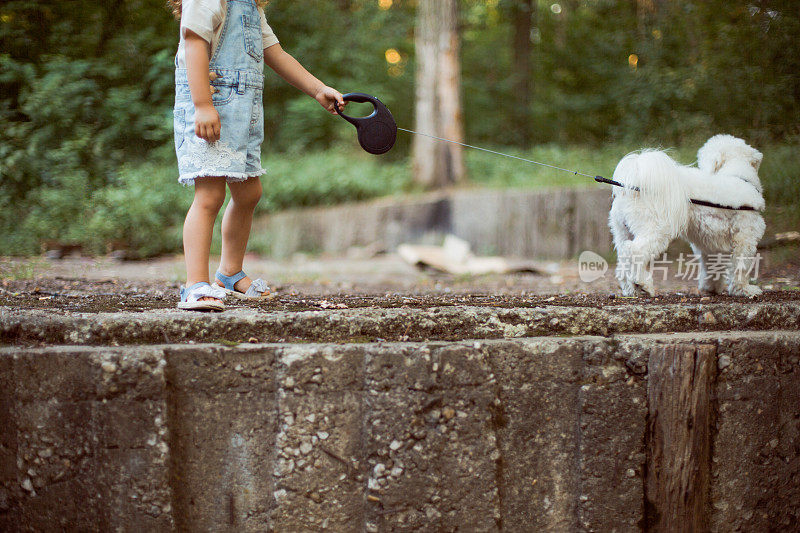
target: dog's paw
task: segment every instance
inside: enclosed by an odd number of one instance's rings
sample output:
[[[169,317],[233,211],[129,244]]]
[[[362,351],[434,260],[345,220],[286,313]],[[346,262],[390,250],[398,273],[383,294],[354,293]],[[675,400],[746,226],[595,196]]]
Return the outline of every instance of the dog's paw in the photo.
[[[719,289],[717,285],[712,282],[708,280],[701,280],[699,284],[699,289],[701,293],[712,295],[719,294]]]
[[[763,292],[761,288],[755,285],[748,284],[743,286],[735,286],[730,288],[729,293],[732,296],[742,296],[750,298],[754,298],[760,296]]]
[[[727,285],[725,276],[720,276],[717,280],[710,276],[705,278],[701,278],[698,285],[699,289],[702,293],[711,294],[709,295],[723,294],[727,292]]]
[[[623,277],[619,279],[619,283],[621,291],[623,296],[628,297],[632,297],[637,295],[636,290],[633,284],[628,279]]]
[[[631,280],[630,280],[639,296],[646,296],[655,297],[655,292],[653,278],[651,274],[643,268],[640,267],[634,270],[631,274]]]
[[[653,284],[651,280],[640,282],[634,282],[635,291],[638,296],[649,297],[655,297],[655,289]]]

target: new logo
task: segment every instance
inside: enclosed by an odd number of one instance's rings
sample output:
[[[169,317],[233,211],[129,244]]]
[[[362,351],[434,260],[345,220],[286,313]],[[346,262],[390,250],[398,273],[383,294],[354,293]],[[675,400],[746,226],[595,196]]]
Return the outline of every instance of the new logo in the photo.
[[[578,261],[579,262],[578,269],[580,279],[587,284],[603,277],[608,269],[608,263],[603,257],[596,253],[591,251],[585,251],[580,254]]]

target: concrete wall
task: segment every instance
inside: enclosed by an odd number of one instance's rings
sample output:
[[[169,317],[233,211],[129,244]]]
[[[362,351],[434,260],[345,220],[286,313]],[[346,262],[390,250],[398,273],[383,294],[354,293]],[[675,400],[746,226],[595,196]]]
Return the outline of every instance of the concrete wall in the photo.
[[[403,243],[433,242],[450,233],[470,242],[477,253],[521,257],[560,259],[572,257],[584,250],[591,250],[601,254],[610,253],[612,246],[607,220],[611,195],[607,188],[586,189],[522,190],[465,190],[431,194],[400,199],[395,198],[326,208],[317,208],[289,211],[263,217],[255,222],[252,241],[278,257],[284,257],[298,251],[341,253],[352,247],[376,244],[390,251]]]
[[[711,473],[703,511],[712,531],[798,531],[800,507],[800,332],[696,333],[478,341],[327,345],[191,345],[102,348],[0,348],[0,531],[80,531],[456,531],[639,531],[658,521],[658,502],[651,501],[648,443],[655,441],[647,422],[651,408],[650,359],[665,346],[702,347],[714,362]]]

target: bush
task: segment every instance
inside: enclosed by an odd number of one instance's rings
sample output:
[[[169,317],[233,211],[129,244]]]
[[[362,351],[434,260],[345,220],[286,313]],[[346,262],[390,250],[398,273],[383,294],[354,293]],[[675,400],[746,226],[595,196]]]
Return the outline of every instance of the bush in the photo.
[[[95,251],[100,251],[103,246],[112,241],[122,241],[136,256],[145,257],[175,252],[181,249],[181,225],[192,200],[192,191],[178,184],[176,167],[171,164],[160,164],[146,163],[140,166],[123,168],[108,186],[93,194],[90,211],[91,215],[85,227],[87,232],[85,238]]]
[[[177,169],[169,149],[154,152],[153,161],[126,164],[108,178],[106,186],[97,187],[85,172],[75,171],[54,175],[48,183],[27,194],[26,211],[15,207],[7,197],[0,197],[0,255],[29,255],[37,252],[41,242],[49,240],[82,245],[85,250],[98,254],[106,253],[111,245],[125,245],[133,256],[144,257],[181,251],[181,225],[193,198],[193,190],[177,183]],[[308,154],[284,154],[267,157],[263,163],[270,173],[263,177],[264,195],[259,205],[260,214],[295,207],[326,205],[366,199],[410,190],[410,172],[405,163],[385,162],[362,152],[330,150]]]
[[[75,171],[54,177],[49,184],[32,191],[28,196],[29,210],[24,214],[13,208],[3,209],[2,226],[4,230],[0,243],[0,255],[24,255],[36,252],[41,242],[51,240],[72,244],[81,244],[86,251],[98,254],[107,252],[110,245],[125,246],[136,256],[149,256],[180,250],[180,232],[175,229],[181,223],[192,198],[191,192],[177,184],[175,165],[162,162],[123,166],[104,187],[94,188],[88,175]]]
[[[764,160],[759,172],[762,181],[767,208],[766,215],[771,227],[767,231],[781,232],[800,229],[800,204],[798,200],[800,196],[800,159],[797,155],[800,151],[800,137],[784,144],[768,146],[760,149],[764,154]]]
[[[355,152],[351,149],[335,149],[305,154],[300,153],[272,155],[264,159],[263,164],[269,173],[262,178],[264,193],[259,209],[263,213],[294,207],[335,204],[350,201],[357,201],[411,190],[411,179],[410,170],[406,162],[386,162],[363,152]]]

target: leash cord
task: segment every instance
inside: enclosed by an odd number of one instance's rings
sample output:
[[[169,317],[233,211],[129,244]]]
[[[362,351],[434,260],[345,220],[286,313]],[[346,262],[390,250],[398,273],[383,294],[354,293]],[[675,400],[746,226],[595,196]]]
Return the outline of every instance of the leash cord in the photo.
[[[413,134],[431,138],[441,141],[459,145],[469,148],[478,150],[534,164],[562,171],[575,175],[579,175],[595,179],[595,176],[576,171],[563,168],[508,154],[480,147],[459,142],[435,136],[398,127],[398,130]]]
[[[592,178],[599,183],[604,183],[623,188],[627,188],[624,184],[601,176],[594,176],[577,171],[564,168],[508,154],[439,137],[432,135],[398,127],[397,129],[401,131],[434,139],[439,141],[446,142],[481,151],[546,167],[576,175]],[[758,211],[753,207],[746,205],[738,207],[734,207],[701,200],[690,199],[691,204],[729,210]],[[631,190],[640,191],[639,187],[629,187]]]

